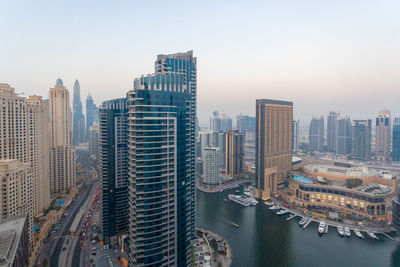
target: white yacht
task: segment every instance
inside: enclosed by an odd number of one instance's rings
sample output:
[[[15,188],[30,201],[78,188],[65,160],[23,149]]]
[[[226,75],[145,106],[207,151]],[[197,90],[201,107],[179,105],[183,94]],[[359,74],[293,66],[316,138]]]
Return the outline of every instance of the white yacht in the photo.
[[[347,227],[345,227],[344,230],[346,236],[349,237],[351,236],[351,232],[349,228]]]
[[[338,232],[340,236],[344,236],[345,234],[345,232],[342,226],[339,225],[337,228]]]
[[[307,223],[309,219],[305,217],[304,217],[299,221],[299,225],[302,226],[306,224]]]
[[[273,210],[280,209],[280,207],[276,205],[272,206],[268,209]]]
[[[375,235],[375,233],[368,231],[367,230],[367,234],[371,237],[378,240],[380,239]]]
[[[321,221],[319,225],[318,232],[321,234],[325,233],[327,225],[325,221]]]
[[[264,204],[268,206],[272,206],[275,204],[271,201],[265,201]]]
[[[356,229],[355,228],[354,232],[357,236],[357,237],[365,239],[364,238],[364,237],[360,231]]]
[[[276,213],[278,215],[283,215],[289,212],[285,210],[281,210]]]
[[[242,196],[230,194],[228,196],[229,200],[231,200],[237,203],[247,207],[250,206],[250,203],[241,197]]]

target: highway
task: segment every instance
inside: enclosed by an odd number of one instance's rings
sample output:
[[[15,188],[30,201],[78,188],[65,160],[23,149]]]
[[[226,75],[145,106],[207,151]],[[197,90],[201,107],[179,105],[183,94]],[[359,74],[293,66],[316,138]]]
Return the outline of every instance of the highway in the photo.
[[[61,230],[63,234],[56,236],[54,240],[53,239],[51,243],[50,262],[50,267],[54,267],[59,266],[59,259],[65,239],[69,234],[69,230],[77,214],[82,206],[88,199],[91,193],[93,193],[94,183],[97,181],[91,181],[88,185],[86,190],[82,193],[84,194],[83,198],[82,195],[77,197],[74,202],[69,209],[69,213],[66,217],[62,226],[63,226]],[[71,244],[71,242],[68,243]]]

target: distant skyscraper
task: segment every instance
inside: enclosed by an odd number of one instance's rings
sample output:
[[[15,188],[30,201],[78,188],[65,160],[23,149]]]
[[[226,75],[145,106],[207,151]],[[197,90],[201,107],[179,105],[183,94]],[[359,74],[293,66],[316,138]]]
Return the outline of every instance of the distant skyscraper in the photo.
[[[221,168],[225,168],[226,139],[226,132],[217,132],[207,131],[198,132],[200,137],[201,156],[204,161],[204,148],[209,147],[216,147],[220,149],[218,149],[219,159],[219,167]]]
[[[237,117],[237,122],[236,127],[239,132],[246,133],[246,142],[250,142],[251,143],[255,142],[255,122],[256,118],[255,117],[251,117],[247,115],[240,115],[238,116]]]
[[[334,111],[330,111],[328,115],[327,122],[327,148],[329,152],[336,152],[337,150],[337,146],[336,141],[337,143],[337,136],[338,132],[337,127],[337,119],[340,114]]]
[[[376,118],[376,158],[377,160],[386,161],[390,160],[391,133],[391,115],[389,110],[384,110],[380,112],[379,112]]]
[[[400,118],[395,118],[394,120],[393,127],[392,146],[392,160],[395,161],[400,161]]]
[[[73,145],[75,146],[85,141],[85,133],[84,116],[82,112],[82,105],[80,95],[80,85],[78,80],[75,80],[75,82],[73,88]]]
[[[352,126],[352,158],[360,160],[369,160],[371,153],[371,124],[372,126],[371,120],[354,120]]]
[[[98,157],[98,145],[99,129],[98,124],[96,121],[89,129],[89,143],[90,155],[96,157],[96,160]]]
[[[292,157],[292,134],[293,112],[293,102],[265,99],[258,99],[256,102],[256,174],[255,178],[256,192],[257,197],[265,200],[270,198],[271,193],[277,192],[277,186],[290,176]]]
[[[224,114],[219,114],[219,112],[218,111],[214,111],[213,114],[214,115],[210,117],[210,130],[216,132],[221,131],[225,132],[231,129],[232,129],[232,119],[228,116]]]
[[[243,172],[245,163],[244,164],[245,143],[245,139],[246,135],[243,133],[241,133],[237,130],[228,130],[228,133],[226,135],[226,149],[225,158],[226,174],[225,172],[226,177],[235,178],[239,178]]]
[[[324,149],[324,120],[322,116],[318,117],[313,117],[310,124],[309,135],[309,149],[312,151],[317,151],[322,152]]]
[[[293,152],[297,152],[299,148],[299,120],[293,120],[292,129],[292,148]]]
[[[92,97],[90,93],[88,94],[86,101],[86,136],[89,137],[89,129],[93,124],[94,122],[98,122],[99,116],[99,110],[97,106],[95,105]]]
[[[336,148],[335,150],[336,154],[347,155],[351,153],[352,147],[351,143],[352,139],[352,128],[351,121],[349,117],[338,117],[337,120],[336,137],[337,135],[336,144]]]
[[[129,200],[130,222],[129,229],[130,233],[129,252],[130,266],[190,266],[192,241],[195,237],[195,134],[197,74],[196,59],[191,51],[184,53],[165,55],[159,55],[155,63],[155,73],[134,80],[134,89],[128,93],[129,125],[129,141],[130,187]]]
[[[101,212],[103,233],[106,243],[109,243],[112,236],[128,232],[129,215],[128,208],[128,149],[128,112],[125,98],[120,98],[103,102],[100,109],[99,114],[100,118],[99,123],[99,163],[100,177],[102,185],[101,189],[102,199],[102,208]],[[91,126],[92,132],[94,126]]]
[[[218,156],[219,152],[217,151],[220,149],[213,147],[207,147],[204,149],[204,153],[203,174],[203,182],[207,184],[217,184],[220,182],[219,173],[219,160]]]
[[[54,88],[50,88],[49,95],[50,121],[50,175],[51,193],[60,193],[70,189],[75,186],[76,177],[75,160],[75,150],[72,144],[71,113],[69,93],[66,87],[64,87],[61,79],[58,79]]]

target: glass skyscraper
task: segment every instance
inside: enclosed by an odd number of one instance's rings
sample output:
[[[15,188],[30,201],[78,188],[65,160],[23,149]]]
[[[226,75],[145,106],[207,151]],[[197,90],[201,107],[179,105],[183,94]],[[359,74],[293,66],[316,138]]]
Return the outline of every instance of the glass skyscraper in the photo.
[[[130,266],[189,266],[191,243],[195,236],[195,134],[197,67],[196,60],[191,50],[190,52],[165,55],[159,55],[155,63],[155,73],[134,80],[134,89],[128,93],[129,125],[129,210],[130,214],[129,235],[129,252]]]
[[[109,243],[112,236],[128,233],[128,217],[129,219],[128,205],[128,114],[126,98],[121,98],[103,102],[100,108],[99,113],[99,167],[101,183],[101,190],[102,198],[101,209],[102,227],[105,243]]]
[[[394,121],[393,125],[392,142],[392,160],[395,161],[400,161],[400,118],[395,118]]]

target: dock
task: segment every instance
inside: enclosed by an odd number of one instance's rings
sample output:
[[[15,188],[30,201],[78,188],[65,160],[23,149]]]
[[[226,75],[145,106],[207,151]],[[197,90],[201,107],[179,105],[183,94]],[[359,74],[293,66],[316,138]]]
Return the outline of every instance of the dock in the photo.
[[[395,241],[392,237],[387,234],[388,233],[383,232],[382,234],[384,235],[393,241]]]
[[[291,214],[286,220],[288,221],[292,219],[298,215],[294,214]]]
[[[304,224],[303,229],[304,229],[314,220],[310,219],[309,219],[305,225]]]

